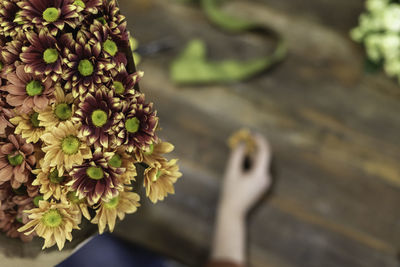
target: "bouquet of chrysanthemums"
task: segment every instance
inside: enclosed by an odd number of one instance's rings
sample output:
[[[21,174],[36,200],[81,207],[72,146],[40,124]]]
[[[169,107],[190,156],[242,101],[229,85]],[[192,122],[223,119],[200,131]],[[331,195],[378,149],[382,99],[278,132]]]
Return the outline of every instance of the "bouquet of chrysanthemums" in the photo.
[[[147,197],[154,203],[175,192],[173,185],[181,175],[176,160],[168,160],[162,155],[173,151],[173,144],[162,142],[156,135],[159,120],[152,103],[146,103],[144,94],[139,92],[137,84],[143,74],[129,67],[132,55],[130,48],[130,35],[126,28],[126,18],[122,15],[115,0],[0,0],[0,228],[9,236],[28,241],[37,236],[44,238],[44,248],[56,245],[62,250],[66,240],[72,240],[72,229],[78,229],[83,217],[97,225],[101,234],[107,227],[110,231],[114,229],[116,218],[123,219],[126,214],[135,212],[139,206],[139,197],[132,185],[138,173],[136,168],[139,164],[144,167],[143,179]]]
[[[382,65],[389,76],[394,77],[400,80],[400,1],[392,0],[366,0],[366,12],[362,14],[359,19],[359,26],[351,31],[351,35],[354,40],[364,44],[368,58],[378,66]]]

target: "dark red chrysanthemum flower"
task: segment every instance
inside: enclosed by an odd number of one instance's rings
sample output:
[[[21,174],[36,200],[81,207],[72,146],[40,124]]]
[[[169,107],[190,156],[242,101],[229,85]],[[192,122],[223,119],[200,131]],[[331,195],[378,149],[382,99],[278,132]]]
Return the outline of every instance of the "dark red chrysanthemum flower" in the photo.
[[[92,44],[100,43],[102,47],[102,51],[103,55],[106,59],[110,60],[112,64],[116,66],[112,75],[115,76],[122,66],[127,66],[127,59],[125,53],[127,50],[128,52],[130,48],[129,39],[129,35],[125,27],[121,26],[121,34],[115,34],[107,27],[97,20],[94,20],[93,24],[90,27],[90,31],[89,42]]]
[[[16,0],[2,0],[0,3],[0,35],[7,36],[14,38],[23,34],[24,33],[23,29],[24,21],[20,17],[20,13],[21,9],[18,6]]]
[[[110,167],[108,163],[114,154],[107,152],[102,153],[101,148],[97,148],[93,154],[93,158],[85,162],[80,166],[74,168],[71,173],[72,180],[67,184],[71,186],[72,190],[76,191],[79,198],[86,198],[90,206],[91,205],[95,205],[101,200],[107,202],[112,198],[117,196],[119,191],[123,190],[123,184],[117,177],[126,171],[124,168],[116,168]]]
[[[91,93],[87,94],[83,102],[79,103],[79,108],[75,114],[74,121],[82,123],[80,134],[82,137],[86,138],[89,144],[99,144],[106,148],[114,145],[110,140],[115,131],[114,129],[118,126],[123,116],[121,113],[121,107],[122,107],[120,99],[114,97],[114,92],[105,87],[102,87],[92,94]]]
[[[128,152],[132,152],[136,148],[144,150],[148,149],[150,145],[154,143],[157,139],[155,132],[158,124],[158,118],[156,115],[156,111],[153,111],[153,103],[146,104],[144,94],[136,93],[137,94],[130,99],[123,106],[122,114],[124,114],[123,127],[117,135],[114,135],[116,139],[115,142],[121,141],[122,144],[126,145]]]
[[[78,8],[78,12],[81,8],[82,9],[82,13],[86,15],[93,15],[98,14],[102,4],[102,0],[75,0],[74,3]]]
[[[115,95],[117,95],[122,98],[131,97],[132,97],[137,93],[135,89],[134,88],[136,84],[137,83],[138,83],[143,76],[143,72],[137,72],[133,74],[129,74],[126,69],[124,65],[120,70],[113,78],[110,82],[108,86],[110,88],[115,92]]]
[[[89,25],[93,24],[93,20],[97,20],[99,21],[104,25],[111,30],[113,34],[118,35],[122,33],[126,30],[126,17],[121,14],[118,6],[116,0],[102,0],[102,8],[98,14],[97,16],[89,16],[88,19],[87,24]]]
[[[21,61],[25,63],[25,71],[28,73],[32,73],[38,76],[43,75],[50,78],[56,82],[62,74],[62,59],[60,55],[61,52],[60,47],[56,40],[53,36],[49,34],[47,30],[43,29],[37,34],[33,32],[28,32],[26,35],[30,45],[22,48],[23,53],[20,55]]]
[[[31,0],[25,1],[18,2],[18,6],[23,10],[19,13],[21,18],[25,20],[24,27],[35,26],[39,31],[43,28],[47,28],[52,35],[56,35],[59,31],[63,31],[66,24],[74,29],[78,26],[80,22],[82,17],[78,11],[78,7],[73,4],[74,0]]]
[[[34,148],[32,144],[28,144],[21,136],[17,135],[9,135],[6,142],[0,143],[0,184],[10,181],[12,187],[15,189],[19,188],[23,183],[27,183],[31,174],[31,171],[35,164],[36,160],[33,154],[34,152]]]
[[[14,72],[15,72],[17,66],[21,65],[22,63],[20,60],[20,55],[22,52],[22,48],[25,42],[24,38],[23,40],[19,39],[7,43],[1,50],[1,59],[3,67],[1,72],[3,78],[6,78],[7,74]]]
[[[8,104],[16,108],[18,112],[23,113],[29,113],[35,108],[38,110],[44,110],[48,105],[50,100],[54,97],[53,94],[54,89],[52,80],[48,79],[44,82],[42,82],[42,78],[34,75],[26,73],[23,65],[19,65],[16,69],[16,73],[9,73],[7,77],[9,84],[0,88],[0,90],[7,92],[6,100]]]
[[[100,43],[93,44],[89,44],[85,34],[81,32],[79,32],[75,41],[72,34],[67,34],[62,37],[65,47],[64,52],[65,62],[67,67],[63,75],[63,79],[66,80],[65,89],[71,90],[74,97],[79,97],[83,100],[87,92],[95,92],[95,86],[98,86],[111,80],[106,71],[116,67],[106,62],[108,61],[103,57],[101,52],[102,48]]]

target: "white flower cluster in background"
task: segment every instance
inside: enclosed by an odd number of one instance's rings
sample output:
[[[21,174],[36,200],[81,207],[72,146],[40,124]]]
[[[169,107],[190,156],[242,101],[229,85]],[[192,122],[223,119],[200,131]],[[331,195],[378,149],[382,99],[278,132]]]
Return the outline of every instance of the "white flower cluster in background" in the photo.
[[[360,15],[359,22],[359,26],[351,31],[351,37],[356,41],[364,44],[368,58],[376,64],[382,64],[387,74],[392,77],[396,77],[400,80],[400,1],[392,0],[366,0],[366,11]]]

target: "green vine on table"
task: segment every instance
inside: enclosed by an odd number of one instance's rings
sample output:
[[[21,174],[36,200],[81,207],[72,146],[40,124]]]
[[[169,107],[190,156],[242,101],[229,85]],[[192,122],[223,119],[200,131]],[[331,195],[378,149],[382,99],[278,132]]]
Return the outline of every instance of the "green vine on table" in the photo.
[[[239,34],[247,32],[255,33],[274,38],[277,42],[274,52],[270,55],[244,61],[236,60],[226,60],[218,62],[213,62],[208,60],[206,54],[206,45],[204,41],[198,39],[190,41],[184,50],[171,65],[171,77],[174,82],[178,84],[195,84],[226,83],[243,81],[262,73],[284,60],[287,54],[287,44],[283,37],[276,31],[266,26],[254,22],[236,18],[226,14],[221,9],[221,3],[224,1],[216,0],[180,0],[185,3],[190,3],[199,4],[211,23],[225,31],[235,34]]]

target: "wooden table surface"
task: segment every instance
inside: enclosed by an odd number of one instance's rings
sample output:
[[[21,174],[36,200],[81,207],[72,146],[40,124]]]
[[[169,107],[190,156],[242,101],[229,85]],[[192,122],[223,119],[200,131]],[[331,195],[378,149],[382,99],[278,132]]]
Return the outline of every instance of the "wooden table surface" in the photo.
[[[211,239],[215,208],[224,167],[229,152],[225,140],[234,131],[243,126],[259,131],[270,139],[274,152],[275,184],[271,195],[250,219],[249,256],[250,266],[261,267],[325,267],[336,266],[367,267],[400,266],[397,258],[400,242],[400,86],[382,73],[365,74],[363,68],[364,56],[362,48],[349,39],[348,32],[356,23],[364,1],[331,0],[272,0],[234,1],[223,8],[230,14],[244,18],[252,18],[281,32],[289,42],[290,51],[287,60],[272,71],[246,82],[228,85],[178,87],[169,80],[169,64],[189,40],[199,37],[208,43],[211,60],[229,58],[251,58],[271,51],[273,44],[250,35],[231,36],[210,25],[201,10],[194,5],[183,5],[175,0],[119,0],[123,13],[127,15],[131,32],[143,45],[159,40],[174,40],[175,49],[152,57],[145,57],[138,69],[146,71],[140,87],[155,104],[161,119],[161,137],[177,145],[173,156],[179,158],[184,176],[176,185],[176,195],[155,206],[144,200],[143,207],[137,214],[128,217],[115,229],[118,235],[177,259],[190,266],[201,266],[207,256]]]

